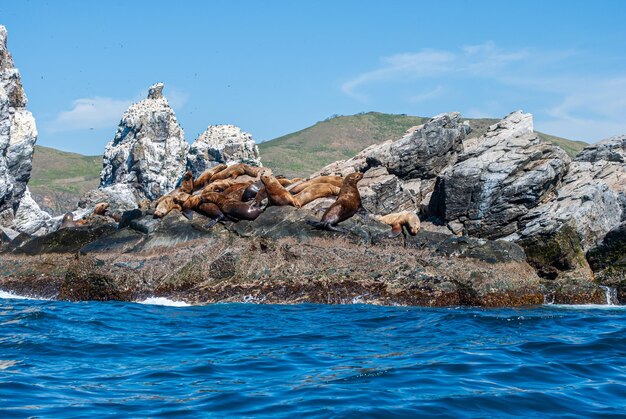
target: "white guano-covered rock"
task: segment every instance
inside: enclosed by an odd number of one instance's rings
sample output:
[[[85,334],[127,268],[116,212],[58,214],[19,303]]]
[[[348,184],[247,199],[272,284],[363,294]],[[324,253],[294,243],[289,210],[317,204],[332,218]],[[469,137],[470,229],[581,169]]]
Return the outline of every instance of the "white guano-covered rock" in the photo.
[[[242,163],[260,167],[262,166],[258,148],[255,142],[250,134],[233,125],[212,125],[194,141],[189,150],[187,161],[187,169],[192,171],[194,176],[198,176],[207,169],[223,163],[227,164]]]
[[[173,190],[185,171],[189,145],[185,140],[183,130],[180,126],[173,111],[162,93],[163,83],[158,83],[150,87],[148,97],[142,101],[132,105],[123,115],[114,138],[106,147],[103,162],[100,187],[105,188],[119,183],[130,185],[147,198],[154,199]]]

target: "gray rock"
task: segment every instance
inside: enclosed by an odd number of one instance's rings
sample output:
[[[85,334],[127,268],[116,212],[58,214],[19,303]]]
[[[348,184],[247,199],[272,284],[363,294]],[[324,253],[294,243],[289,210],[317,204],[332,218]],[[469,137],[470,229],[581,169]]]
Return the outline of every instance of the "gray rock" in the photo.
[[[460,225],[464,234],[493,239],[508,236],[518,231],[520,218],[527,214],[530,210],[551,197],[567,170],[571,160],[564,151],[558,147],[545,142],[533,133],[532,116],[518,111],[509,115],[497,124],[493,125],[477,145],[465,153],[458,156],[458,162],[438,176],[437,181],[429,206],[430,213],[439,216],[454,230],[460,230]]]
[[[110,206],[110,210],[114,210],[125,211],[134,209],[138,207],[142,200],[146,199],[145,195],[141,192],[141,189],[129,184],[117,183],[109,186],[93,190],[88,192],[82,196],[78,203],[78,208],[94,208],[96,204],[103,202],[108,202]]]
[[[37,204],[32,198],[27,188],[19,204],[13,222],[14,229],[21,233],[25,233],[32,236],[40,236],[45,235],[57,229],[61,222],[61,217],[54,218],[49,214],[41,210]]]
[[[26,191],[26,186],[30,178],[34,145],[37,138],[37,131],[35,121],[31,113],[25,109],[27,102],[26,96],[22,87],[20,73],[14,66],[11,55],[7,49],[7,32],[4,26],[0,26],[0,212],[7,210],[15,211]]]
[[[423,201],[431,194],[434,187],[434,178],[440,171],[456,162],[457,156],[463,149],[463,141],[470,130],[469,124],[462,123],[459,113],[437,115],[425,124],[412,129],[400,139],[370,146],[359,153],[353,158],[329,164],[311,177],[326,175],[347,175],[354,172],[365,172],[365,177],[358,185],[366,209],[377,214],[384,214],[405,210],[420,210],[428,204]]]
[[[139,192],[152,200],[174,189],[185,170],[188,150],[189,146],[184,137],[184,132],[180,126],[173,111],[162,94],[163,84],[159,83],[151,86],[147,99],[132,105],[123,115],[114,138],[106,147],[104,155],[100,187],[105,188],[118,183],[130,185]]]
[[[222,163],[246,163],[253,166],[262,166],[258,148],[255,142],[250,134],[233,125],[215,125],[207,127],[207,130],[196,139],[191,146],[187,158],[187,169],[192,171],[195,178],[208,169]]]
[[[587,147],[576,157],[556,194],[555,198],[535,208],[522,218],[520,238],[523,239],[539,235],[551,235],[567,224],[577,232],[584,252],[594,245],[609,231],[620,223],[626,215],[624,200],[626,193],[626,136],[610,138]]]
[[[136,231],[140,232],[144,234],[150,234],[154,232],[157,228],[159,224],[159,219],[155,218],[151,215],[147,215],[140,218],[134,219],[129,221],[130,228]]]

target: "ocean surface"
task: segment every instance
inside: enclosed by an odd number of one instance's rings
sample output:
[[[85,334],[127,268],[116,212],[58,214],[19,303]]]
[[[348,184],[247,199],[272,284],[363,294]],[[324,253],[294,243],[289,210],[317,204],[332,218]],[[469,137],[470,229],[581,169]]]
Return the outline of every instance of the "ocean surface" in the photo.
[[[343,306],[223,304],[191,307],[161,299],[150,299],[143,304],[114,302],[74,303],[21,299],[0,291],[0,417],[98,417],[105,415],[125,417],[208,416],[329,417],[445,416],[452,417],[615,417],[626,414],[626,307],[607,306],[546,306],[525,309],[421,308],[350,305]]]

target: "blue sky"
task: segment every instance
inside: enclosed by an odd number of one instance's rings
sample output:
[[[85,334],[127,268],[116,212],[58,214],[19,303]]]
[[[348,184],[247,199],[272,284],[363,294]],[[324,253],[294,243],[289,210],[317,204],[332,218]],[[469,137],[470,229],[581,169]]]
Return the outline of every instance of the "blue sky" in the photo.
[[[377,1],[208,1],[204,2],[114,1],[1,1],[0,22],[9,30],[9,48],[22,75],[30,109],[38,120],[39,144],[87,154],[102,154],[128,104],[143,98],[149,85],[160,80],[190,142],[211,124],[235,123],[260,142],[304,128],[331,115],[375,111],[426,116],[457,110],[467,117],[501,117],[519,108],[535,115],[535,129],[568,138],[592,142],[626,131],[626,2],[526,1],[521,2],[485,1]]]

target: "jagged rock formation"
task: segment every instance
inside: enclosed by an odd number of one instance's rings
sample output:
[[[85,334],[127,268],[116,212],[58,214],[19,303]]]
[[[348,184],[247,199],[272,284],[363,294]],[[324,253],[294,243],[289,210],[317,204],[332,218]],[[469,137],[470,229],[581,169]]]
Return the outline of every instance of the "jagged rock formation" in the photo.
[[[417,210],[426,205],[434,186],[436,175],[445,168],[455,163],[458,155],[463,149],[463,142],[470,130],[469,125],[461,122],[460,113],[450,113],[435,116],[425,124],[412,129],[401,139],[370,146],[351,159],[331,163],[311,177],[334,174],[343,176],[356,171],[365,172],[365,176],[358,186],[366,209],[377,214],[385,214],[401,210]]]
[[[520,229],[519,221],[528,211],[551,197],[568,169],[570,159],[563,149],[541,140],[533,131],[532,116],[518,111],[509,115],[497,124],[493,125],[478,143],[467,152],[458,156],[458,162],[440,174],[429,205],[430,212],[441,217],[453,232],[493,239],[505,237],[515,233]]]
[[[258,148],[250,133],[244,132],[239,128],[233,125],[213,125],[208,127],[206,131],[198,137],[190,147],[187,159],[187,169],[192,171],[195,177],[199,175],[204,171],[221,163],[246,163],[253,166],[262,166]]]
[[[22,87],[20,73],[14,66],[11,55],[7,49],[7,32],[5,26],[0,26],[0,212],[7,212],[1,217],[5,220],[11,219],[11,214],[17,210],[20,200],[24,196],[32,167],[33,148],[37,138],[37,132],[34,118],[30,112],[26,110],[27,99]]]
[[[163,83],[158,83],[150,87],[147,99],[132,105],[123,115],[114,138],[106,147],[103,162],[100,187],[105,188],[118,183],[130,185],[147,198],[154,199],[172,190],[184,172],[186,165],[187,153],[189,146],[184,137],[184,131],[180,126],[173,111],[162,93]]]
[[[588,146],[576,157],[556,194],[555,198],[529,212],[521,221],[522,227],[518,241],[533,255],[530,259],[538,268],[546,272],[546,276],[556,276],[561,271],[569,271],[583,275],[590,270],[585,257],[585,252],[595,245],[611,230],[617,227],[626,216],[626,136],[619,136]]]

